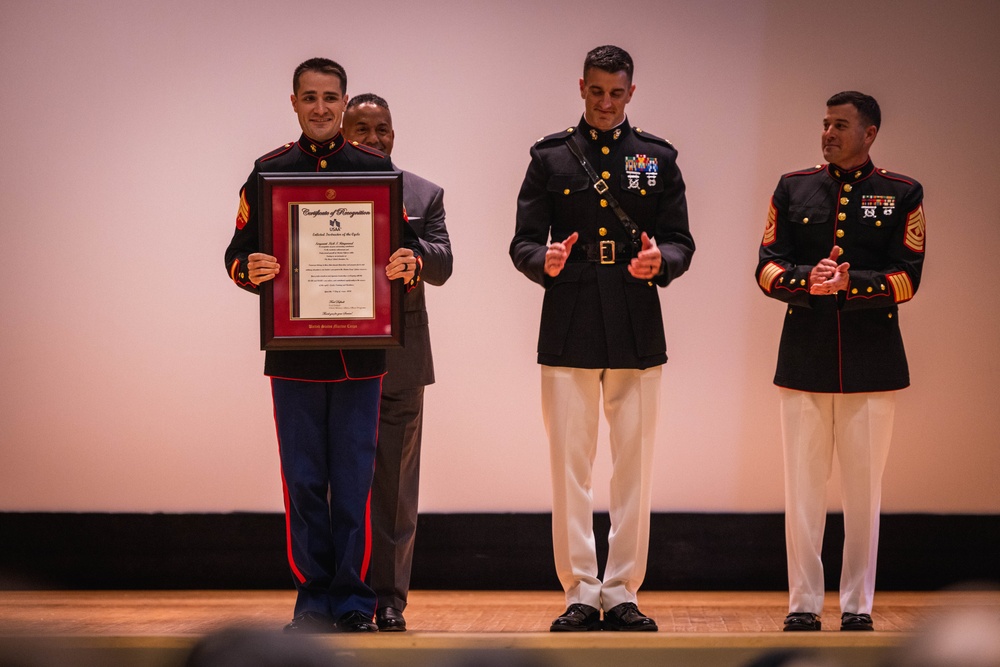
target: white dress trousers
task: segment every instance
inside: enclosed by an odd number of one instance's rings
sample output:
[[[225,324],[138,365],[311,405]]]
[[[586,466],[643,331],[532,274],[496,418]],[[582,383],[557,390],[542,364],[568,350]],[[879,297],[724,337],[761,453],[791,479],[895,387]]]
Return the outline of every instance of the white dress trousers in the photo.
[[[840,611],[859,614],[871,612],[874,594],[879,530],[881,484],[890,444],[894,417],[895,391],[848,394],[814,393],[780,388],[785,480],[785,518],[789,589],[789,612],[821,613],[824,599],[824,576],[821,551],[827,513],[826,488],[836,452],[841,474],[841,491],[845,536],[840,587]]]
[[[566,596],[566,604],[580,603],[607,610],[624,602],[636,602],[637,591],[645,575],[648,554],[652,464],[660,392],[661,366],[645,369],[583,369],[542,365],[541,370],[542,414],[549,440],[553,499],[552,524],[555,567]],[[613,471],[610,481],[610,517],[609,552],[603,582],[599,579],[593,525],[592,471],[596,453],[599,418],[602,395],[604,412],[608,423]]]

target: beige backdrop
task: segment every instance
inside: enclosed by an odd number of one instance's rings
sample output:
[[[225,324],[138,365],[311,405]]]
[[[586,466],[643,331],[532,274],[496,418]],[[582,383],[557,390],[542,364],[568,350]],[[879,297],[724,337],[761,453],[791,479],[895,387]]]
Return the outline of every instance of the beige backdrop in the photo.
[[[548,510],[548,468],[534,352],[542,290],[515,271],[507,257],[518,189],[534,139],[576,123],[582,110],[577,85],[584,53],[593,46],[612,42],[630,50],[637,64],[630,120],[678,146],[697,248],[691,271],[663,293],[669,347],[655,475],[654,508],[660,511],[774,511],[783,506],[776,390],[771,383],[783,306],[761,295],[752,276],[767,203],[779,174],[818,163],[824,99],[842,89],[861,89],[881,100],[885,124],[872,152],[877,165],[911,175],[924,183],[929,233],[923,288],[901,312],[914,386],[901,393],[884,495],[886,512],[1000,512],[998,293],[994,279],[1000,229],[997,219],[1000,2],[639,1],[613,4],[583,0],[479,2],[440,0],[345,2],[3,0],[0,4],[0,145],[8,152],[0,171],[0,271],[0,511],[280,511],[281,497],[268,383],[261,373],[256,299],[231,285],[222,264],[242,185],[256,157],[299,135],[288,99],[292,68],[314,54],[338,59],[349,71],[349,93],[378,92],[391,102],[397,131],[395,163],[443,185],[456,259],[452,281],[428,292],[439,382],[428,390],[421,508],[429,512]],[[602,444],[597,473],[597,503],[607,504],[608,454]]]

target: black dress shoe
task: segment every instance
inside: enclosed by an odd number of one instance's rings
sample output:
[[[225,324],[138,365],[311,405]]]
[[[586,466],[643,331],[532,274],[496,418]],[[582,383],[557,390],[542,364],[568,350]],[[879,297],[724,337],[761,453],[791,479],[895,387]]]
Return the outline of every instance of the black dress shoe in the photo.
[[[353,611],[343,615],[336,621],[336,631],[344,633],[371,632],[378,632],[378,627],[373,621],[371,616],[359,611]]]
[[[376,619],[378,630],[386,632],[401,632],[406,631],[406,622],[401,611],[391,606],[377,608]]]
[[[872,617],[868,614],[842,613],[841,631],[874,631]]]
[[[638,609],[636,603],[627,602],[618,605],[609,610],[606,610],[604,616],[603,629],[609,631],[657,631],[658,627],[655,621],[641,613]]]
[[[784,621],[784,631],[821,631],[821,623],[820,616],[814,613],[800,612],[788,613]]]
[[[578,603],[570,604],[565,612],[554,620],[550,627],[550,631],[555,632],[593,631],[601,629],[600,614],[599,610],[588,605]]]
[[[333,619],[317,612],[307,611],[295,616],[292,621],[284,627],[284,632],[288,633],[305,634],[313,634],[335,632],[335,623]]]

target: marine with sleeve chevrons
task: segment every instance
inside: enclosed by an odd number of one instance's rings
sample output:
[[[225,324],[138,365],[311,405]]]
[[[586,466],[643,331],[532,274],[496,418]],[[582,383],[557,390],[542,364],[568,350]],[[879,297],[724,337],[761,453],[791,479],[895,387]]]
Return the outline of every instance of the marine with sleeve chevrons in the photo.
[[[271,381],[286,518],[286,548],[297,594],[293,621],[284,629],[291,632],[327,631],[335,625],[344,631],[375,631],[372,621],[377,603],[375,594],[365,582],[371,545],[368,508],[375,457],[381,379],[386,371],[386,351],[382,349],[267,350],[264,371]],[[259,158],[242,189],[234,234],[224,256],[230,278],[240,287],[257,295],[259,287],[249,280],[248,256],[259,251],[258,174],[269,172],[382,172],[395,170],[387,156],[366,147],[350,145],[339,132],[321,143],[305,135]],[[419,257],[419,244],[409,224],[403,224],[403,243]]]
[[[667,362],[666,345],[657,286],[664,287],[688,269],[695,247],[689,228],[684,183],[676,163],[677,152],[669,142],[631,126],[627,120],[607,131],[597,130],[581,119],[579,126],[542,138],[530,149],[531,160],[519,194],[515,234],[509,249],[514,265],[531,280],[545,287],[538,345],[538,364],[583,368],[647,368]],[[637,237],[644,231],[656,242],[663,259],[660,274],[650,281],[631,277],[626,267],[640,246],[616,215],[607,198],[598,194],[585,170],[566,144],[575,139],[582,148],[585,158],[608,186],[608,191],[638,227]],[[576,231],[580,235],[563,270],[554,278],[545,274],[544,263],[548,240],[562,241]]]
[[[317,142],[302,134],[298,141],[286,144],[256,160],[252,172],[240,192],[240,202],[234,235],[225,254],[225,262],[231,278],[239,287],[254,293],[259,293],[259,287],[250,281],[246,271],[248,255],[259,251],[258,176],[261,172],[360,172],[393,171],[394,167],[388,157],[371,148],[346,142],[342,134],[324,142]],[[353,349],[338,351],[291,350],[267,351],[265,357],[265,376],[314,381],[332,381],[380,376],[386,371],[386,351],[381,349]],[[419,254],[419,243],[409,224],[403,224],[404,245]],[[416,285],[416,279],[408,287]]]
[[[924,257],[925,229],[922,186],[915,179],[874,167],[870,159],[861,167],[847,172],[831,164],[782,175],[771,201],[756,272],[757,284],[766,295],[787,303],[774,383],[779,386],[809,392],[848,393],[890,391],[909,386],[909,373],[900,330],[898,305],[912,298],[919,287]],[[810,270],[837,245],[843,250],[838,262],[849,262],[849,289],[836,295],[811,296],[808,283]]]

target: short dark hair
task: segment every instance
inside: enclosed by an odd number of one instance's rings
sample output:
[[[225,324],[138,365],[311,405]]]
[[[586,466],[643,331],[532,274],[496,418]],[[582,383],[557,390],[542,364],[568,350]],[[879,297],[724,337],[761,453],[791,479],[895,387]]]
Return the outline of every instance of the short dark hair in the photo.
[[[293,93],[297,94],[301,75],[308,71],[314,71],[324,74],[336,76],[340,79],[341,85],[341,93],[346,95],[347,83],[347,77],[346,72],[341,65],[329,59],[316,57],[305,61],[296,67],[293,77]]]
[[[634,67],[633,61],[629,53],[619,47],[611,45],[604,45],[591,50],[586,56],[583,70],[585,79],[589,69],[597,68],[610,73],[624,71],[630,84],[632,82]]]
[[[849,104],[853,105],[857,110],[860,117],[868,125],[874,125],[878,131],[880,127],[881,119],[881,112],[878,102],[871,96],[855,91],[844,91],[834,95],[827,100],[826,104],[828,107]]]
[[[350,98],[346,108],[349,109],[353,108],[362,104],[372,104],[383,108],[389,111],[389,105],[385,99],[373,93],[364,93]]]

